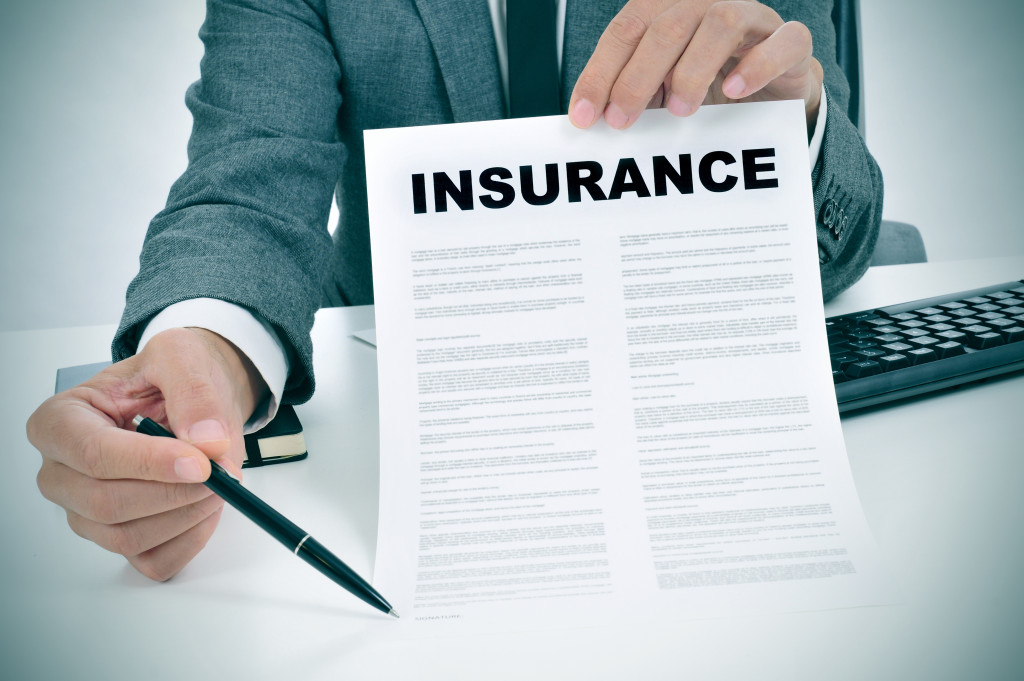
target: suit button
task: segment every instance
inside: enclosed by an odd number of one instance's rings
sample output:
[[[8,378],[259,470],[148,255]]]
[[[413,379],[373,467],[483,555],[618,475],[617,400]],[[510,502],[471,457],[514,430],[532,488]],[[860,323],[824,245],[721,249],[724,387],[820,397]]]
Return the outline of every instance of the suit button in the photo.
[[[839,240],[847,227],[850,219],[846,214],[842,202],[846,199],[845,192],[840,192],[836,185],[833,176],[826,191],[827,197],[823,202],[819,214],[819,221],[831,234],[834,240]]]

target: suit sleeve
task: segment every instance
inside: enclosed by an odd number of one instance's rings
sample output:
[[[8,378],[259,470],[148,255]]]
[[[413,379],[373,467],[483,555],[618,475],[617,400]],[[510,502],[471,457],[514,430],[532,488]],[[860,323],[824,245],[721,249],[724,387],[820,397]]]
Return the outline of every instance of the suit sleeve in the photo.
[[[296,361],[285,388],[285,402],[308,400],[314,388],[310,332],[333,251],[326,225],[334,188],[346,155],[337,133],[340,69],[328,34],[323,6],[300,0],[209,0],[200,36],[205,47],[200,80],[189,88],[185,101],[194,118],[186,171],[172,186],[166,207],[150,223],[140,258],[140,271],[128,288],[126,306],[111,349],[115,362],[135,352],[140,328],[159,311],[179,301],[201,297],[221,299],[245,307],[274,328]]]
[[[836,60],[836,38],[831,16],[831,3],[818,0],[806,0],[794,5],[792,12],[780,11],[783,19],[802,21],[811,30],[814,46],[814,55],[822,65],[827,102],[827,116],[821,152],[812,171],[812,182],[816,223],[816,235],[824,300],[830,299],[856,282],[864,273],[869,265],[877,239],[882,216],[883,194],[882,176],[860,133],[847,115],[850,87]]]

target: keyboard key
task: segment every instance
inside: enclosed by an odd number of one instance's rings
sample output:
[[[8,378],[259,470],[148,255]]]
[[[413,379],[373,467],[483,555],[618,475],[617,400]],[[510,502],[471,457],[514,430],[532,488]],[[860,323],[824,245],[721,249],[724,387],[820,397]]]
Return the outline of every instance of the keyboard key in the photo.
[[[972,317],[965,317],[958,319],[952,320],[952,323],[959,325],[962,327],[976,325],[981,324],[982,320]]]
[[[888,319],[880,317],[875,317],[875,318],[863,320],[867,325],[876,326],[882,326],[890,324],[890,322]]]
[[[884,356],[887,353],[877,348],[865,348],[867,349],[856,350],[853,354],[864,360],[873,360],[878,357]]]
[[[875,328],[875,332],[881,334],[891,334],[899,332],[900,328],[896,326],[889,325]],[[1024,314],[1024,311],[1021,312]]]
[[[927,315],[937,315],[942,314],[943,311],[941,309],[933,307],[928,307],[912,311],[915,313],[922,316]]]
[[[995,318],[987,321],[986,324],[995,330],[1018,325],[1018,324],[1015,320],[1003,318]]]
[[[899,353],[913,348],[914,347],[905,343],[897,342],[886,344],[881,347],[894,353]]]
[[[964,306],[959,307],[961,308],[954,309],[950,311],[950,315],[957,317],[967,317],[975,315],[976,311],[974,309]]]
[[[908,358],[901,354],[893,354],[878,358],[877,361],[885,372],[901,369],[910,366],[910,362]]]
[[[892,334],[882,334],[884,335],[875,336],[875,341],[882,343],[895,343],[900,341],[904,338],[898,335]]]
[[[1014,315],[1020,314],[1024,314],[1024,307],[1020,307],[1018,304],[1013,306],[1003,308],[1002,312],[1005,314]]]
[[[973,305],[983,304],[992,302],[990,298],[984,297],[973,297],[962,300],[964,302],[969,303]]]
[[[1001,312],[994,312],[991,311],[978,315],[979,318],[987,320],[1005,318],[1005,314]]]
[[[865,340],[874,338],[876,334],[875,330],[863,329],[857,329],[859,330],[852,331],[847,334],[848,338],[856,340]]]
[[[980,325],[972,325],[961,328],[963,329],[960,330],[970,335],[975,335],[987,333],[991,332],[993,330],[991,328],[986,326]]]
[[[843,354],[839,355],[831,356],[831,365],[833,370],[843,370],[850,364],[854,362],[861,361],[861,358],[852,354]]]
[[[837,370],[832,370],[833,379],[835,384],[841,383],[850,379],[843,371]]]
[[[1004,291],[998,291],[986,295],[991,299],[1000,300],[1013,297],[1011,293]]]
[[[910,338],[926,336],[930,333],[928,331],[921,329],[908,329],[902,332],[905,337]]]
[[[1020,326],[1013,326],[1015,327],[1003,328],[998,331],[1004,337],[1004,342],[1008,344],[1024,340],[1024,327]]]
[[[957,310],[966,307],[966,304],[961,302],[954,301],[948,303],[940,304],[939,307],[948,310]]]
[[[930,348],[918,348],[908,351],[906,354],[912,365],[916,365],[921,364],[935,360],[938,356],[936,352]]]
[[[987,312],[996,311],[1001,309],[1001,307],[997,305],[990,303],[986,303],[980,304],[974,306],[976,310]]]
[[[852,349],[857,350],[861,350],[869,348],[876,347],[877,343],[867,340],[855,340],[848,343],[848,344]]]
[[[934,334],[938,337],[947,341],[956,341],[961,342],[968,335],[960,331],[952,330],[950,331],[945,331]]]
[[[960,355],[965,354],[966,350],[963,344],[955,341],[948,341],[931,347],[938,353],[939,358],[943,359]]]
[[[899,321],[908,321],[917,319],[917,315],[911,313],[905,312],[891,315],[890,314],[890,318]]]
[[[947,315],[938,314],[934,314],[923,318],[929,322],[936,323],[940,323],[950,321],[951,317]]]
[[[993,332],[988,332],[975,335],[969,336],[967,342],[969,346],[975,349],[986,349],[1004,344],[1004,339],[999,333]]]
[[[939,341],[938,339],[930,336],[922,336],[918,337],[912,338],[907,341],[920,347],[924,347],[930,345],[938,343]]]
[[[1018,306],[1024,304],[1024,300],[1018,298],[1012,297],[997,300],[999,304],[1007,307]]]
[[[852,378],[861,378],[876,375],[882,373],[882,367],[875,361],[866,360],[850,364],[845,370],[848,376]]]
[[[913,320],[902,321],[897,324],[904,328],[917,328],[928,325],[926,321],[915,319]]]
[[[942,323],[937,323],[926,326],[926,328],[932,331],[937,332],[942,332],[947,331],[954,330],[958,327],[948,324]]]
[[[1016,288],[1009,289],[1009,292],[1021,295],[1024,295],[1024,287],[1014,287]]]

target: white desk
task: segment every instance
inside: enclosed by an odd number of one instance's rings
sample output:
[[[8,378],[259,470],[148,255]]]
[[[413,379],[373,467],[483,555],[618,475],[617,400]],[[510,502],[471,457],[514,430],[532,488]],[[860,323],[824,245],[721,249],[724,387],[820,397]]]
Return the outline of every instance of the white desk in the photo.
[[[74,536],[61,510],[43,499],[33,483],[40,459],[22,435],[28,414],[52,392],[55,368],[103,359],[113,326],[2,333],[4,405],[0,418],[9,443],[0,482],[0,526],[5,550],[0,560],[0,678],[11,679],[374,679],[805,679],[1011,679],[1024,675],[1024,436],[1024,377],[1020,375],[844,418],[843,427],[856,483],[883,556],[902,589],[903,603],[884,607],[699,621],[682,620],[670,630],[649,631],[624,648],[621,633],[611,628],[406,641],[379,640],[362,633],[366,620],[379,616],[300,562],[230,508],[210,544],[179,576],[164,585],[148,582],[122,560]],[[308,461],[246,472],[246,483],[366,575],[372,572],[377,510],[377,408],[375,350],[349,337],[352,331],[372,326],[372,308],[322,310],[315,325],[317,396],[299,410],[311,454]],[[989,260],[877,268],[826,308],[829,315],[1024,277],[1024,256]],[[468,648],[485,652],[486,668],[466,668],[459,659]]]

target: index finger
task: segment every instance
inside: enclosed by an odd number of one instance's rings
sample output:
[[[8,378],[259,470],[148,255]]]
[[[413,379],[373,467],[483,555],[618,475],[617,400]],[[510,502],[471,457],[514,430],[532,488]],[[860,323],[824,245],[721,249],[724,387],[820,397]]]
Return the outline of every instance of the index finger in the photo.
[[[106,415],[83,398],[88,388],[79,388],[51,398],[34,413],[28,423],[29,438],[45,457],[95,479],[135,479],[165,482],[201,482],[210,475],[209,459],[199,450],[176,439],[153,437],[121,429]]]
[[[674,70],[667,107],[676,115],[689,115],[703,103],[710,88],[719,73],[731,58],[745,56],[755,50],[784,23],[774,9],[757,3],[720,2],[711,7],[700,24]],[[792,65],[787,63],[786,70]]]
[[[590,127],[601,116],[608,102],[611,91],[619,75],[634,53],[655,17],[673,4],[674,0],[630,0],[609,24],[601,36],[593,53],[575,85],[569,102],[569,119],[575,126],[582,128]]]

